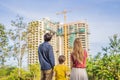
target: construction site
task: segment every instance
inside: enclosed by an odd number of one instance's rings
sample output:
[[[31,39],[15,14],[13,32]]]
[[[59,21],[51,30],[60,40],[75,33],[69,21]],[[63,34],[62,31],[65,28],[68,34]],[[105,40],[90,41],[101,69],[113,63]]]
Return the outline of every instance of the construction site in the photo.
[[[47,18],[44,18],[40,20],[29,22],[28,30],[30,30],[33,34],[28,35],[28,44],[29,48],[28,51],[29,49],[28,60],[28,64],[31,64],[38,63],[38,48],[39,44],[43,43],[44,41],[43,37],[45,33],[49,32],[49,33],[53,34],[52,40],[51,40],[50,44],[52,45],[54,53],[56,64],[58,63],[58,59],[57,61],[59,55],[64,55],[66,56],[66,60],[65,64],[69,66],[70,66],[70,54],[72,51],[73,45],[73,41],[74,43],[75,38],[80,38],[82,42],[83,46],[83,48],[87,50],[89,54],[89,32],[88,25],[86,21],[79,21],[67,22],[67,17],[66,15],[67,11],[63,10],[65,11],[63,11],[59,13],[56,14],[59,15],[63,15],[64,17],[64,22],[62,25],[61,22],[55,22]]]

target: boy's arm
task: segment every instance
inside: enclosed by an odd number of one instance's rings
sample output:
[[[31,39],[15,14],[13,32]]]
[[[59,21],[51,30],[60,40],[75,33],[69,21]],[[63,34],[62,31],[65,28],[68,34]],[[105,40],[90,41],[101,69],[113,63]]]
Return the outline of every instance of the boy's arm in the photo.
[[[66,76],[70,77],[70,71],[67,71],[66,74]]]
[[[56,71],[55,73],[55,68],[54,66],[53,73],[53,80],[55,80],[55,79]]]
[[[66,68],[66,76],[70,76],[70,69],[67,65]]]
[[[57,73],[53,72],[53,80],[55,80],[55,74]]]

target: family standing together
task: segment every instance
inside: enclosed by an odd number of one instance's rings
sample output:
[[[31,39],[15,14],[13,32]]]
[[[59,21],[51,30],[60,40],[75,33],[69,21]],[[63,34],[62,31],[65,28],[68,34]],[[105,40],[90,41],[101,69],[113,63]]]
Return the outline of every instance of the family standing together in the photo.
[[[64,63],[66,59],[64,55],[60,55],[58,58],[58,60],[59,64],[55,65],[54,55],[52,46],[49,43],[49,42],[52,38],[52,35],[50,33],[46,33],[44,36],[44,41],[43,43],[39,45],[38,51],[38,55],[41,68],[41,80],[52,80],[53,76],[55,77],[55,80],[67,80],[67,77],[70,77],[70,80],[88,80],[86,69],[86,62],[87,56],[87,52],[84,48],[83,50],[82,44],[80,40],[80,38],[76,38],[74,42],[73,49],[72,53],[71,51],[70,59],[71,65],[70,64],[71,69],[69,69],[69,67],[65,65],[64,64]]]

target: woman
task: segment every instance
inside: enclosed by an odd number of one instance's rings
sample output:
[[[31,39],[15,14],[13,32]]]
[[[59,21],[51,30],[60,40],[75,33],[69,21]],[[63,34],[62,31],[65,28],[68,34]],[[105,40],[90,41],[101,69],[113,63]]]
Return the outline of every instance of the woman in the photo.
[[[85,51],[82,47],[82,42],[81,44],[80,38],[76,38],[74,42],[73,52],[71,54],[71,68],[72,70],[71,71],[70,80],[88,80],[88,79],[86,71],[86,62],[87,54],[86,49]]]

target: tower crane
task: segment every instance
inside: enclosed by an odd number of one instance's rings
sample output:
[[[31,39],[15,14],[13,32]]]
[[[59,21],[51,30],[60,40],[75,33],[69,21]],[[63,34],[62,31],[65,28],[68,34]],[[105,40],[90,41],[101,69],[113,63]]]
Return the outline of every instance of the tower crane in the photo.
[[[68,52],[67,54],[68,50],[67,44],[68,42],[68,38],[67,31],[66,18],[67,18],[66,14],[71,11],[62,10],[64,11],[57,13],[55,14],[58,15],[62,14],[64,17],[64,54],[66,58],[66,62],[65,63],[67,66],[68,62]]]

